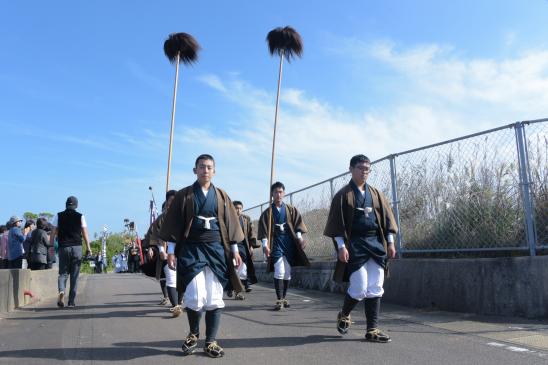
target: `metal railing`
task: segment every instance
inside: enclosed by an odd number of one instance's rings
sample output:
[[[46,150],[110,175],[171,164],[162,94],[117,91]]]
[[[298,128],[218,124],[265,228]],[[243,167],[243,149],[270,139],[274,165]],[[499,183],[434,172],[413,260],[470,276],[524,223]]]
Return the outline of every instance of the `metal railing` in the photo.
[[[391,202],[400,229],[396,242],[399,254],[414,253],[505,251],[523,251],[533,256],[541,249],[548,249],[548,118],[538,120],[519,122],[493,129],[390,155],[372,162],[372,171],[367,183],[380,189]],[[322,236],[331,200],[334,194],[351,180],[348,172],[287,194],[286,199],[300,211],[308,228],[308,245],[306,252],[312,258],[332,257],[334,253],[332,241]],[[244,210],[253,220],[257,220],[262,211],[268,207],[267,202]]]

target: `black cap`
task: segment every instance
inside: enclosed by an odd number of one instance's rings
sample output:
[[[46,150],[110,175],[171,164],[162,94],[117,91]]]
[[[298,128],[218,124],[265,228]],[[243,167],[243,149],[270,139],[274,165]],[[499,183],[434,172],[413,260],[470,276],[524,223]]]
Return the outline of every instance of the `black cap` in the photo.
[[[74,209],[78,207],[78,199],[74,196],[69,196],[66,201],[66,207],[69,208],[74,208]]]

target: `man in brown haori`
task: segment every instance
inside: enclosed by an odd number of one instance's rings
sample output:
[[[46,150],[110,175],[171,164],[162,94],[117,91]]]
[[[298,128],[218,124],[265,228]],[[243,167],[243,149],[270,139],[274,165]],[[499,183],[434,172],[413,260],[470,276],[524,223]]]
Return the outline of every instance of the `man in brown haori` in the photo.
[[[367,328],[365,336],[366,340],[374,342],[390,342],[390,337],[379,329],[377,325],[381,298],[384,292],[383,286],[388,259],[395,257],[394,238],[397,232],[397,225],[390,204],[380,191],[366,183],[371,169],[371,162],[365,155],[355,155],[350,161],[351,182],[336,193],[332,201],[324,234],[333,239],[337,250],[338,259],[335,267],[334,280],[340,283],[349,281],[349,285],[342,308],[337,317],[337,328],[340,334],[346,334],[351,324],[350,312],[360,301],[364,300]]]
[[[265,254],[268,258],[268,268],[269,272],[274,271],[274,283],[277,299],[274,310],[278,310],[291,307],[286,298],[287,291],[291,277],[291,268],[294,266],[311,266],[304,251],[306,244],[301,235],[308,232],[300,214],[296,208],[283,202],[285,194],[285,186],[280,182],[276,182],[271,187],[271,193],[273,201],[270,208],[264,211],[261,215],[259,221],[258,234],[258,238],[261,239]],[[270,233],[268,220],[270,215]]]
[[[215,163],[212,156],[204,154],[196,159],[193,171],[198,176],[195,183],[177,192],[171,206],[167,211],[159,234],[160,238],[168,242],[168,265],[172,268],[177,267],[177,291],[184,293],[184,304],[187,310],[189,333],[182,345],[183,354],[188,355],[194,352],[198,343],[200,318],[205,310],[206,334],[204,350],[209,357],[222,357],[225,351],[217,344],[216,337],[220,322],[222,309],[225,305],[223,299],[224,288],[230,283],[235,291],[240,292],[244,290],[235,270],[242,264],[237,243],[243,241],[244,237],[233,203],[225,192],[213,185],[211,181],[215,173]]]

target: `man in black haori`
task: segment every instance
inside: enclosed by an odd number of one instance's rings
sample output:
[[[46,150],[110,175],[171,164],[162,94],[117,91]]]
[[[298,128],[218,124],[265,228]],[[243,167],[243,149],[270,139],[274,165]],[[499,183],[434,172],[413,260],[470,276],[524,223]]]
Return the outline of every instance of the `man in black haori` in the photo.
[[[346,334],[351,324],[350,314],[353,309],[360,301],[364,300],[367,327],[365,339],[369,341],[386,343],[391,341],[390,337],[378,328],[378,320],[381,298],[384,292],[383,286],[388,259],[395,257],[396,252],[394,242],[394,238],[397,232],[397,225],[390,204],[380,191],[366,183],[371,169],[371,162],[365,155],[355,155],[350,161],[349,169],[352,176],[351,181],[336,193],[332,201],[325,229],[323,234],[332,238],[337,249],[338,258],[335,269],[334,278],[335,282],[350,282],[342,308],[337,317],[337,330],[342,334]]]
[[[230,282],[235,291],[241,292],[243,288],[235,269],[242,264],[237,243],[243,241],[244,237],[233,203],[225,192],[213,185],[211,181],[215,173],[215,163],[212,156],[204,154],[196,159],[193,171],[197,176],[197,182],[177,192],[171,206],[167,212],[159,234],[160,238],[168,242],[168,266],[177,269],[177,290],[184,294],[183,300],[187,310],[189,333],[182,345],[183,355],[190,355],[196,350],[199,336],[199,326],[203,311],[205,311],[206,335],[204,350],[209,357],[222,357],[225,353],[216,340],[221,318],[221,310],[225,305],[222,298],[224,289]]]
[[[237,213],[240,225],[244,234],[245,239],[241,242],[238,243],[238,248],[240,256],[242,259],[242,265],[239,266],[238,273],[240,279],[245,289],[245,292],[252,292],[250,285],[257,283],[257,280],[253,260],[253,249],[261,247],[257,242],[257,240],[253,231],[253,226],[251,218],[243,213],[243,203],[240,201],[234,201],[233,203]],[[245,299],[244,293],[237,293],[235,297],[236,299],[241,300]],[[233,297],[233,291],[229,287],[228,296]]]
[[[160,281],[160,285],[163,296],[159,305],[166,305],[169,299],[171,306],[170,311],[173,317],[178,317],[183,311],[181,306],[182,300],[182,295],[177,294],[176,285],[176,271],[167,265],[167,243],[161,239],[158,235],[164,220],[165,214],[169,208],[174,198],[177,191],[173,190],[169,190],[166,194],[166,200],[162,205],[162,212],[154,221],[151,225],[147,234],[150,248],[153,249],[152,253],[155,263],[155,279]]]

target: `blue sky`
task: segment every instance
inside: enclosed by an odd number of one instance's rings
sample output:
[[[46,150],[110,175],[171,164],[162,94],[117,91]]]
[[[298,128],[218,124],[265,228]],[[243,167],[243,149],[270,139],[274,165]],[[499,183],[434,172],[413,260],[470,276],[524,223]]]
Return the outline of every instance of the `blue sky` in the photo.
[[[153,186],[159,201],[164,191],[174,69],[163,55],[163,43],[170,32],[189,32],[203,45],[198,64],[181,69],[171,186],[178,189],[193,183],[192,165],[197,154],[209,152],[217,158],[217,175],[213,181],[249,207],[267,200],[271,137],[278,61],[269,56],[264,37],[273,27],[291,25],[299,31],[304,41],[304,56],[284,68],[278,143],[277,178],[285,182],[289,192],[345,171],[349,156],[362,152],[373,158],[521,120],[548,117],[548,1],[317,1],[236,1],[95,1],[29,1],[5,2],[0,9],[0,124],[3,136],[0,148],[5,163],[1,181],[0,220],[27,211],[61,211],[67,195],[76,195],[93,233],[104,224],[118,232],[125,217],[135,220],[141,232],[147,229],[149,186]]]

